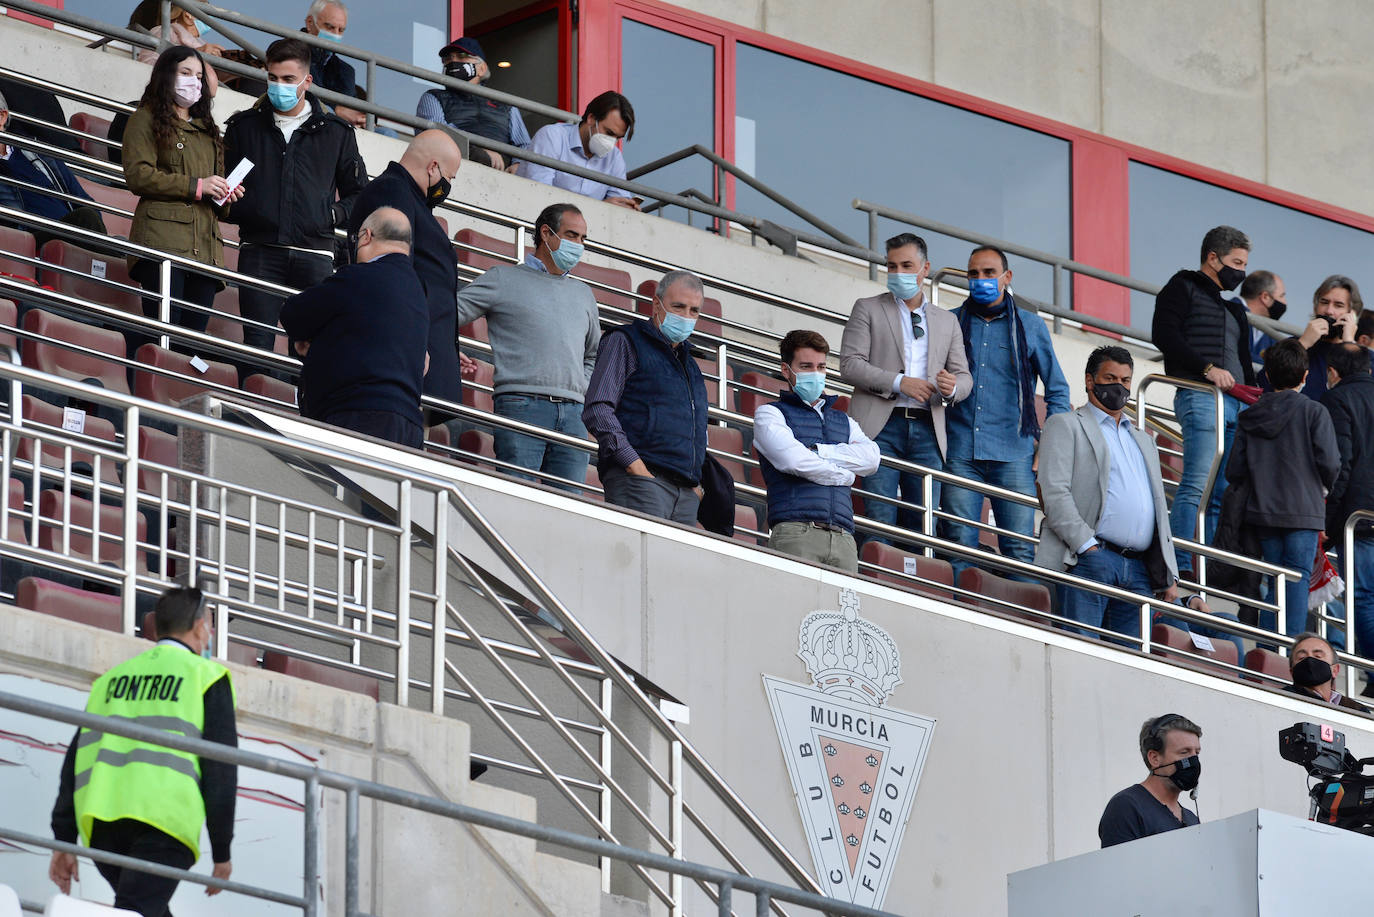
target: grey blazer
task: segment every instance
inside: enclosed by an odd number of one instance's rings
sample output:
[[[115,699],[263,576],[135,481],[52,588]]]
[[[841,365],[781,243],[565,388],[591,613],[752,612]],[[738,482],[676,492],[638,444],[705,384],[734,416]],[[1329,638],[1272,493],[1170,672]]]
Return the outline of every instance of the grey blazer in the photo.
[[[889,419],[896,396],[891,392],[894,375],[904,373],[906,367],[901,323],[909,321],[909,313],[889,291],[880,295],[857,299],[843,333],[840,357],[841,377],[855,387],[848,412],[869,438],[875,438]],[[929,380],[933,384],[936,373],[942,368],[958,377],[952,402],[961,401],[970,393],[973,381],[968,366],[962,332],[956,318],[946,310],[926,304]],[[946,454],[945,407],[940,399],[933,399],[930,406],[937,441],[942,457]]]
[[[1036,565],[1062,571],[1077,563],[1077,548],[1093,537],[1101,516],[1108,485],[1110,465],[1110,450],[1089,405],[1071,411],[1048,418],[1041,434],[1037,479],[1044,515],[1034,561]],[[1149,435],[1134,427],[1131,431],[1145,459],[1155,508],[1156,537],[1147,560],[1154,587],[1162,590],[1178,578],[1157,449]]]

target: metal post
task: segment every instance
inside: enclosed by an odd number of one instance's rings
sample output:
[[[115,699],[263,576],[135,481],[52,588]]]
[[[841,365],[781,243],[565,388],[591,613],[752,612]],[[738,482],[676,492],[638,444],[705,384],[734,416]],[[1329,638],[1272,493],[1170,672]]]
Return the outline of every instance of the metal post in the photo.
[[[1286,582],[1287,577],[1283,574],[1275,574],[1275,601],[1277,605],[1276,618],[1276,634],[1281,635],[1287,635]],[[1288,653],[1290,647],[1280,644],[1280,649],[1284,654]]]
[[[1152,639],[1152,610],[1149,602],[1143,602],[1140,607],[1141,613],[1141,628],[1142,652],[1147,654],[1149,653]]]
[[[1055,306],[1061,309],[1066,308],[1064,304],[1063,289],[1063,268],[1062,264],[1056,261],[1053,266],[1053,302]]]
[[[163,0],[160,4],[160,20],[161,28],[157,37],[159,41],[159,50],[167,47],[170,43],[168,40],[171,34],[170,28],[171,20],[171,4],[170,0]]]
[[[923,499],[924,507],[922,512],[923,520],[923,534],[933,538],[935,527],[935,509],[933,505],[934,481],[932,474],[926,473],[922,477]],[[933,549],[927,544],[923,549],[925,556],[934,557]]]
[[[172,264],[169,259],[164,259],[159,263],[160,295],[159,320],[166,324],[171,324],[171,284]],[[160,337],[160,346],[166,350],[170,347],[169,335],[164,333]]]
[[[345,917],[356,917],[359,912],[359,793],[356,785],[348,788],[346,792],[345,886]]]
[[[397,577],[397,623],[398,657],[396,675],[396,704],[403,707],[408,705],[410,654],[410,620],[412,528],[411,480],[405,479],[399,483],[398,511],[400,532],[398,544]]]
[[[320,792],[319,776],[312,774],[305,782],[303,871],[303,917],[316,917],[318,910],[318,849],[319,837],[318,808]]]
[[[449,502],[446,493],[437,490],[434,494],[435,506],[434,554],[434,592],[435,596],[432,640],[431,707],[433,714],[443,716],[445,703],[445,677],[447,606],[446,588],[447,582],[447,521]]]
[[[669,837],[673,845],[670,855],[677,859],[683,859],[683,787],[682,742],[674,738],[670,745],[670,780],[673,790],[669,808]],[[683,911],[682,888],[682,875],[674,874],[670,880],[670,895],[672,899],[672,917],[682,917]]]
[[[729,396],[727,363],[728,359],[728,344],[723,341],[717,345],[717,371],[719,379],[717,398],[717,406],[723,410],[728,410],[730,406]],[[727,426],[726,421],[721,421],[721,426]]]
[[[761,889],[756,894],[756,917],[769,917],[771,905],[771,894],[766,890]]]
[[[871,209],[867,211],[868,215],[868,244],[870,249],[876,251],[878,246],[878,218],[876,212]],[[868,269],[869,281],[876,281],[877,275],[877,263],[870,261]]]
[[[1348,652],[1355,653],[1355,638],[1353,628],[1353,609],[1355,602],[1355,579],[1356,573],[1354,563],[1355,535],[1354,535],[1357,518],[1348,518],[1344,527],[1342,543],[1343,553],[1341,565],[1345,583],[1345,642]],[[1346,697],[1354,696],[1356,684],[1355,666],[1345,665],[1346,684]],[[1361,647],[1364,652],[1368,653],[1369,649]]]
[[[727,881],[721,883],[719,887],[718,908],[718,913],[719,917],[732,917],[732,897],[733,885]]]
[[[375,91],[376,81],[376,61],[373,57],[367,60],[365,90],[367,94],[367,101],[375,103],[376,99]],[[365,128],[370,131],[374,130],[376,123],[376,114],[370,111],[366,115]]]
[[[600,762],[605,773],[610,774],[612,770],[612,755],[614,747],[610,730],[603,729],[599,740]],[[611,825],[612,792],[603,782],[599,790],[599,816],[603,825]],[[611,718],[614,687],[610,679],[603,677],[600,682],[600,703],[602,711],[608,720]],[[610,894],[612,860],[607,857],[598,857],[598,863],[600,868],[602,889],[603,894]]]
[[[138,567],[137,562],[137,523],[139,519],[138,489],[139,477],[139,461],[138,450],[141,433],[139,422],[140,409],[136,406],[130,406],[124,411],[125,425],[125,462],[123,508],[123,576],[124,582],[121,595],[123,632],[129,636],[135,635]],[[18,402],[11,402],[11,411],[16,418],[22,413]]]
[[[526,253],[526,246],[525,229],[523,224],[516,227],[516,236],[515,240],[516,250],[516,264],[523,264]]]

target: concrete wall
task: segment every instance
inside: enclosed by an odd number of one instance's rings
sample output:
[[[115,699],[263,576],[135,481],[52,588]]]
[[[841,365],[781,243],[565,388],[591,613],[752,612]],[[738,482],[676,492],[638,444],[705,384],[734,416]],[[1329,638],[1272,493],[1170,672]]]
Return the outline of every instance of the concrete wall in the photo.
[[[363,696],[264,671],[231,664],[238,703],[238,730],[244,738],[310,751],[324,768],[532,821],[538,817],[532,798],[468,780],[469,732],[465,723],[387,704],[377,704]],[[364,798],[360,806],[362,850],[361,903],[369,913],[445,913],[461,898],[490,902],[490,913],[597,916],[603,912],[597,869],[535,851],[534,842],[391,806],[375,807]],[[84,692],[99,673],[149,647],[147,642],[24,610],[5,606],[0,612],[0,676],[26,676]],[[240,822],[236,839],[234,879],[299,895],[300,840],[264,833],[259,822]],[[327,914],[343,912],[343,794],[326,790],[321,888]],[[2,878],[32,899],[45,898],[55,890],[46,881],[47,854],[39,852],[10,852]],[[179,891],[177,913],[224,915],[246,913],[243,900],[226,895],[208,899],[189,886]],[[49,805],[56,793],[60,755],[49,755],[51,768],[21,791],[37,794]],[[265,856],[298,865],[293,878],[277,870],[254,871],[249,864]],[[15,824],[12,807],[6,806],[5,826],[47,836],[47,819]],[[89,862],[82,865],[86,895],[101,895],[106,889]],[[33,768],[7,767],[2,775],[8,794],[14,781],[38,776]],[[267,775],[240,768],[240,790],[263,786]],[[298,780],[280,792],[299,800],[303,788]],[[63,752],[72,730],[60,729]],[[198,868],[208,873],[208,849]]]
[[[1374,130],[1374,97],[1360,51],[1374,38],[1374,14],[1363,0],[1327,0],[1302,4],[1256,0],[1228,0],[1200,5],[1190,0],[1033,0],[1012,4],[991,0],[859,0],[841,5],[813,0],[701,0],[690,9],[826,51],[1358,211],[1374,210],[1374,190],[1353,171]]]

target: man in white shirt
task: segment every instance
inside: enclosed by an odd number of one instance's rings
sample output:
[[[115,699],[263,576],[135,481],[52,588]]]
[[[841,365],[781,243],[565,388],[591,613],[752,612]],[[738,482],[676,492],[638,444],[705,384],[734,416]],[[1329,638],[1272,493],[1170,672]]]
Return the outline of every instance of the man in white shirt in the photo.
[[[850,489],[857,475],[869,475],[879,467],[880,448],[845,414],[832,407],[837,396],[824,394],[826,359],[830,348],[824,337],[815,331],[798,330],[788,333],[781,342],[782,375],[791,388],[778,401],[759,407],[755,414],[754,446],[767,487],[768,504],[769,546],[781,552],[856,573],[858,564]]]

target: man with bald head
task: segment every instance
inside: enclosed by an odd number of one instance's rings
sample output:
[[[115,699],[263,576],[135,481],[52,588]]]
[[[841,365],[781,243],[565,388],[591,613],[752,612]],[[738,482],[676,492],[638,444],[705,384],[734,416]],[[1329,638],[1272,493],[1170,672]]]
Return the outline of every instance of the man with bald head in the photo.
[[[382,207],[365,216],[357,233],[356,260],[316,286],[299,293],[284,304],[280,321],[304,362],[299,389],[300,410],[303,416],[417,449],[424,443],[420,398],[426,371],[430,318],[424,290],[411,262],[412,227],[405,214],[397,208]]]
[[[463,159],[455,142],[446,132],[430,129],[417,135],[398,161],[389,163],[384,171],[364,187],[354,205],[350,220],[350,237],[357,245],[364,219],[381,207],[398,209],[408,222],[413,236],[409,258],[422,287],[428,310],[430,370],[424,379],[424,394],[456,403],[460,400],[461,387],[456,339],[456,311],[457,263],[453,247],[432,210],[446,198]],[[372,305],[386,315],[394,307],[390,296],[379,297]],[[446,419],[447,415],[432,420]]]

